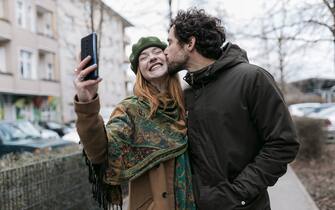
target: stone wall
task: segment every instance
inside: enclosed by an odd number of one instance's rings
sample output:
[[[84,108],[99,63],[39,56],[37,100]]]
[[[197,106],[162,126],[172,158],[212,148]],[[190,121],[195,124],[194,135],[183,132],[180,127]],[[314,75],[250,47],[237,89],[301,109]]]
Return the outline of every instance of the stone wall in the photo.
[[[86,210],[98,209],[97,204],[93,201],[91,193],[91,186],[88,182],[88,170],[86,166],[81,151],[73,154],[15,168],[4,170],[0,170],[0,210],[7,210],[28,209],[51,210],[49,209],[69,210],[73,210],[77,209]]]

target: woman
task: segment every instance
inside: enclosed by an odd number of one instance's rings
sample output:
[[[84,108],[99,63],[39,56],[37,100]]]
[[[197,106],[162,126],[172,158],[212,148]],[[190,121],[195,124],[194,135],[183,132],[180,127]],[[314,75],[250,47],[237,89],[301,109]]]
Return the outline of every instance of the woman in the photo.
[[[74,81],[77,93],[75,99],[75,108],[78,118],[76,123],[78,132],[91,166],[90,175],[90,181],[94,183],[93,191],[95,199],[107,209],[109,204],[122,206],[122,196],[120,184],[129,182],[129,209],[169,210],[174,209],[179,210],[184,209],[191,210],[196,209],[195,207],[192,189],[190,168],[187,153],[187,143],[185,119],[185,114],[180,83],[177,75],[168,75],[167,70],[167,62],[163,51],[167,46],[156,37],[143,37],[137,43],[133,45],[130,57],[131,68],[137,76],[134,88],[134,96],[124,99],[115,109],[105,127],[103,121],[99,113],[99,98],[97,94],[98,84],[102,79],[83,81],[84,76],[94,70],[97,66],[91,66],[82,70],[90,58],[85,58],[75,70],[76,79]]]

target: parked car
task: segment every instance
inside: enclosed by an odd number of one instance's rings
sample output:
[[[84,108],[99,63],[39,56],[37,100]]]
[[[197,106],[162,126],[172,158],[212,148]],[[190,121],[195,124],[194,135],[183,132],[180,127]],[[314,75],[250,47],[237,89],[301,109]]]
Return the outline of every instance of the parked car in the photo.
[[[64,135],[72,130],[72,128],[70,128],[64,125],[57,122],[51,121],[40,121],[38,124],[42,127],[47,129],[52,130],[58,133],[59,136],[63,136]]]
[[[39,132],[33,127],[29,126],[25,126],[20,122],[14,122],[0,121],[0,156],[4,154],[10,153],[12,152],[16,153],[23,152],[34,152],[49,151],[56,148],[62,147],[73,144],[72,142],[63,140],[59,138],[57,139],[46,139],[42,138]]]
[[[331,106],[326,108],[321,110],[322,111],[312,113],[307,116],[311,118],[323,119],[325,123],[325,127],[327,134],[327,138],[331,140],[335,140],[335,106]]]
[[[15,124],[24,131],[26,131],[29,133],[33,133],[36,135],[40,135],[42,138],[47,139],[59,139],[60,137],[57,132],[47,129],[44,128],[36,124],[34,124],[29,121],[15,121]]]
[[[75,121],[68,123],[73,129],[69,132],[63,136],[62,135],[62,139],[69,141],[75,142],[76,143],[80,143],[80,138],[77,131],[75,127]],[[105,124],[105,126],[108,122],[111,114],[114,108],[115,107],[111,107],[109,108],[103,108],[100,110],[100,114],[102,117]]]
[[[75,128],[74,130],[73,130],[70,132],[64,135],[62,138],[64,140],[70,141],[78,144],[79,142],[80,144],[80,138],[77,131],[76,130]]]
[[[311,112],[307,113],[307,116],[319,115],[317,114],[324,110],[332,107],[335,107],[335,103],[324,103],[320,104],[317,108],[316,106]]]
[[[320,105],[320,103],[299,103],[297,104],[293,104],[288,107],[291,114],[291,115],[296,116],[305,116],[312,112],[313,112],[314,109],[319,107]]]

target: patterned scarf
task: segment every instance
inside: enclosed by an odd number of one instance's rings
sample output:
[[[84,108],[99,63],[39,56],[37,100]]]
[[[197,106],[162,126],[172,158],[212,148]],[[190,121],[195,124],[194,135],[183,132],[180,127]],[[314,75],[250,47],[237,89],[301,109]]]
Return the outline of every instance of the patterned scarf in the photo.
[[[175,176],[174,185],[175,190],[176,210],[186,209],[191,210],[195,209],[191,180],[191,175],[189,162],[187,154],[187,139],[185,122],[179,119],[179,114],[177,106],[171,100],[165,107],[160,106],[152,119],[148,119],[150,106],[148,102],[137,97],[133,96],[122,101],[116,108],[112,114],[110,119],[106,126],[106,131],[108,139],[108,160],[104,167],[98,169],[99,173],[95,168],[95,178],[93,178],[95,197],[104,208],[109,208],[108,203],[122,207],[122,194],[120,185],[133,180],[142,175],[152,168],[160,163],[172,158],[176,158]],[[98,186],[101,181],[102,176],[105,184],[102,188]]]

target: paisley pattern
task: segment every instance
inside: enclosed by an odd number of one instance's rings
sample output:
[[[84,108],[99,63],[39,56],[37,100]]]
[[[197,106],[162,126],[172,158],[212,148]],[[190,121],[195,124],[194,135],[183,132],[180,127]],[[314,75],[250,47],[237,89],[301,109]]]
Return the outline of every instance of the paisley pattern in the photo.
[[[175,183],[175,190],[176,210],[186,209],[193,210],[195,207],[192,189],[190,167],[188,157],[186,152],[187,148],[187,141],[185,121],[179,119],[179,113],[176,105],[171,100],[165,107],[160,106],[152,119],[148,118],[150,109],[150,105],[146,101],[134,96],[132,96],[122,101],[113,112],[106,126],[106,131],[108,139],[108,162],[104,180],[107,183],[113,186],[117,186],[123,183],[126,183],[140,176],[158,164],[172,158],[176,158]]]
[[[175,177],[175,201],[176,205],[175,209],[178,210],[196,210],[196,207],[193,192],[191,178],[191,171],[190,169],[188,153],[186,151],[185,153],[176,158]]]

